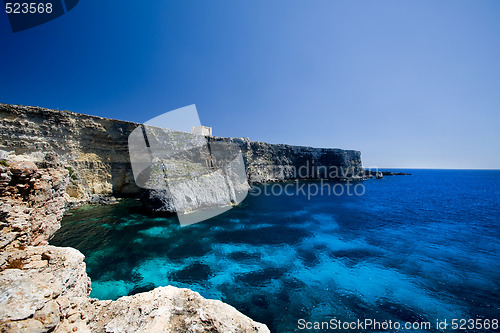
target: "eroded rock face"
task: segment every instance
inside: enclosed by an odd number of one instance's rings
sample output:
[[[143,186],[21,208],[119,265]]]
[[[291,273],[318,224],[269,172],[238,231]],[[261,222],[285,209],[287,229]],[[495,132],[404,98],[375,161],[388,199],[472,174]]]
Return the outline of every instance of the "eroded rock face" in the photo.
[[[219,301],[205,299],[192,290],[170,287],[158,288],[149,292],[120,298],[116,301],[100,301],[89,298],[91,287],[83,256],[77,249],[48,246],[47,241],[59,227],[64,209],[64,190],[68,182],[69,172],[49,156],[43,168],[26,161],[0,166],[0,221],[1,225],[0,272],[0,332],[208,332],[269,332],[266,326],[255,322],[232,307]]]
[[[72,315],[70,309],[74,308],[80,303],[87,300],[90,289],[90,280],[86,274],[85,269],[84,256],[77,250],[70,248],[59,248],[51,246],[38,246],[34,247],[30,246],[22,250],[5,251],[1,253],[4,264],[1,268],[0,275],[0,326],[7,332],[31,331],[46,332],[51,330],[60,324],[60,318],[65,318]]]
[[[283,144],[271,144],[263,142],[250,141],[248,138],[224,138],[216,137],[209,140],[211,141],[222,142],[235,144],[239,146],[245,158],[249,182],[253,183],[274,182],[298,179],[352,180],[360,180],[364,179],[364,170],[362,166],[361,155],[360,151],[331,148],[317,148],[302,146],[295,146]]]
[[[46,152],[56,152],[64,166],[70,170],[69,183],[66,192],[66,201],[72,204],[90,201],[94,195],[125,197],[129,196],[140,197],[142,190],[135,183],[130,162],[128,147],[128,136],[139,124],[63,111],[34,107],[17,106],[0,103],[0,153],[24,155],[26,159],[38,162],[42,160]],[[294,146],[251,141],[247,138],[230,138],[208,137],[209,143],[223,143],[238,146],[242,152],[248,180],[252,183],[298,179],[364,179],[364,175],[359,151],[337,149]],[[154,206],[153,211],[171,211],[168,203],[163,207]],[[161,192],[148,192],[145,197],[150,196],[161,200]],[[179,159],[183,158],[182,141],[180,139],[179,152]],[[176,132],[182,137],[186,133]],[[328,169],[317,169],[324,166]],[[205,157],[210,161],[210,156]]]
[[[90,292],[90,281],[85,271],[84,256],[77,250],[70,248],[59,248],[46,245],[50,237],[59,229],[65,206],[64,195],[68,180],[68,170],[61,167],[53,155],[49,155],[44,163],[50,168],[38,168],[32,161],[10,162],[0,168],[0,217],[2,229],[0,235],[1,244],[0,257],[0,328],[6,332],[47,332],[53,330],[67,314],[67,309],[76,307],[73,301],[79,298],[87,299]]]
[[[63,168],[40,169],[32,162],[27,161],[23,162],[13,162],[8,167],[2,166],[0,170],[0,202],[0,217],[2,221],[2,232],[0,236],[0,249],[9,245],[22,246],[46,244],[49,238],[60,226],[60,221],[63,215],[65,203],[64,198],[65,189],[68,183],[68,171]]]
[[[169,286],[157,288],[149,292],[123,297],[114,302],[106,301],[99,301],[94,304],[97,310],[93,319],[90,324],[92,331],[101,332],[269,332],[266,326],[250,320],[231,306],[220,301],[214,300],[207,300],[191,290]]]
[[[52,110],[36,107],[17,106],[0,103],[0,160],[2,150],[6,154],[13,154],[9,159],[15,158],[27,160],[37,163],[42,162],[47,152],[52,152],[58,155],[61,163],[71,171],[66,199],[71,202],[87,202],[93,195],[108,196],[115,194],[122,196],[138,196],[139,190],[133,180],[128,153],[127,141],[129,133],[138,126],[134,123],[91,116],[64,111]]]

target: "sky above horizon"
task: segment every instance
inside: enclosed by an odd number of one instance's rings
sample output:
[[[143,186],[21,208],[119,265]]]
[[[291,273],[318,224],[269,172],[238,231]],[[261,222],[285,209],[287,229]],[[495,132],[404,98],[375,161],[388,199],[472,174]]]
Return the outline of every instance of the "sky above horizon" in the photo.
[[[195,103],[203,125],[211,126],[216,136],[248,137],[252,140],[310,146],[361,150],[364,167],[427,168],[500,168],[500,1],[491,0],[471,1],[449,0],[433,1],[334,1],[330,0],[290,1],[181,0],[133,2],[113,0],[82,0],[75,8],[57,19],[26,31],[12,33],[5,12],[0,12],[1,73],[0,102],[5,103],[40,106],[143,123],[167,111]]]

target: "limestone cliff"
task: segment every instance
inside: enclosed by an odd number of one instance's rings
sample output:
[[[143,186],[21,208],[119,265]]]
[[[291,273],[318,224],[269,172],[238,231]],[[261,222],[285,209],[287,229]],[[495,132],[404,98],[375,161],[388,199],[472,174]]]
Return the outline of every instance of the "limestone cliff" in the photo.
[[[89,200],[93,194],[102,195],[136,196],[139,190],[133,181],[128,154],[127,139],[130,132],[138,126],[134,123],[108,119],[69,112],[35,107],[25,107],[0,104],[0,149],[7,153],[18,155],[18,159],[24,159],[36,162],[41,162],[46,152],[55,152],[60,158],[62,162],[70,171],[70,182],[66,191],[71,199]]]
[[[301,146],[296,146],[284,144],[271,144],[263,142],[250,141],[246,138],[230,138],[210,137],[208,141],[225,142],[230,142],[239,146],[245,159],[249,181],[253,183],[283,181],[297,179],[353,180],[360,180],[364,179],[361,157],[360,151],[329,148],[317,148]]]
[[[89,298],[90,281],[85,271],[84,257],[78,250],[47,245],[47,241],[60,226],[64,205],[63,195],[69,180],[69,171],[61,166],[53,154],[47,154],[38,167],[31,162],[4,162],[0,166],[0,224],[2,229],[0,235],[0,332],[196,332],[269,332],[266,326],[253,321],[230,306],[219,301],[205,299],[194,291],[169,286],[155,289],[149,292],[123,297],[115,301],[100,301]]]
[[[118,332],[153,331],[216,332],[269,332],[266,326],[253,321],[223,302],[206,300],[193,291],[169,287],[156,289],[150,292],[122,298],[114,302],[89,299],[90,281],[86,274],[83,254],[74,249],[49,246],[46,242],[59,227],[66,203],[90,201],[96,196],[138,197],[142,191],[135,183],[130,162],[128,140],[130,134],[140,124],[56,110],[0,104],[0,243],[0,329],[7,332],[62,332],[75,331]],[[241,149],[245,174],[250,182],[263,182],[318,178],[340,180],[365,178],[359,151],[279,145],[251,141],[245,138],[230,138],[208,137],[208,144],[214,147],[219,143],[230,144]],[[218,188],[225,180],[217,175],[201,185],[203,189],[180,188],[182,193],[206,191],[205,200],[233,201],[236,187],[229,191],[229,198],[218,199]],[[180,167],[175,159],[167,162],[182,172],[175,176],[179,179],[196,175],[197,169]],[[213,151],[195,156],[202,165],[216,159]],[[187,202],[181,209],[191,208]]]
[[[140,125],[135,123],[37,107],[29,107],[0,104],[0,159],[10,154],[10,160],[28,160],[41,163],[46,152],[56,152],[70,173],[70,180],[66,192],[66,201],[89,201],[93,195],[107,196],[112,195],[120,197],[132,196],[138,197],[141,191],[134,182],[128,150],[128,138],[131,132]],[[239,147],[243,153],[246,171],[250,182],[262,182],[309,178],[338,179],[363,179],[364,175],[359,151],[338,149],[305,147],[249,141],[247,138],[230,138],[208,137],[209,142],[218,142],[233,143]]]

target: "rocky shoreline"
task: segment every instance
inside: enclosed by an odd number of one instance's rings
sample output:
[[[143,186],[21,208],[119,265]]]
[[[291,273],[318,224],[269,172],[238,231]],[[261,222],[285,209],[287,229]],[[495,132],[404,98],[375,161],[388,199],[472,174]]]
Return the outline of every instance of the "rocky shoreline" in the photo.
[[[50,153],[38,166],[31,162],[3,162],[0,166],[0,216],[2,227],[0,238],[0,331],[5,332],[205,332],[269,332],[266,326],[252,320],[223,302],[205,299],[193,291],[170,286],[158,288],[151,291],[121,298],[115,301],[102,301],[90,298],[91,284],[85,270],[84,256],[76,249],[50,246],[47,241],[59,227],[65,206],[65,191],[70,179],[69,172]]]
[[[148,197],[148,203],[156,193],[139,188],[134,181],[127,143],[128,136],[139,124],[43,108],[0,104],[0,221],[2,228],[0,235],[0,327],[2,332],[132,332],[140,331],[187,332],[269,332],[266,326],[250,319],[232,307],[219,301],[205,299],[192,290],[169,287],[156,288],[150,292],[123,297],[115,301],[100,301],[89,297],[91,289],[90,280],[85,271],[84,256],[76,249],[50,246],[47,242],[59,227],[65,210],[85,203],[100,204],[116,203],[115,197]],[[393,174],[389,172],[376,172],[362,169],[360,151],[271,144],[251,141],[246,138],[228,138],[206,137],[213,144],[233,145],[241,149],[246,174],[250,183],[277,182],[302,179],[359,180]],[[323,169],[338,172],[319,177],[319,171]],[[217,189],[220,180],[204,188]],[[192,177],[190,170],[179,177]],[[309,171],[300,173],[306,165]],[[206,198],[211,199],[211,192],[207,192]],[[211,152],[206,158],[212,160]],[[198,189],[189,189],[199,193]],[[193,208],[186,204],[184,208]]]

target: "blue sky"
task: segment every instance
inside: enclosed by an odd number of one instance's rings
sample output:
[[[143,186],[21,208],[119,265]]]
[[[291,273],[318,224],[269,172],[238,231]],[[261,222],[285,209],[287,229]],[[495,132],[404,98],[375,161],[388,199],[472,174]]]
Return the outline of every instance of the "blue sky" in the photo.
[[[266,142],[362,150],[364,166],[450,168],[500,168],[500,0],[466,1],[391,1],[387,0],[355,1],[316,0],[308,1],[163,0],[154,1],[82,0],[72,11],[53,21],[29,30],[12,34],[5,13],[0,13],[0,102],[40,106],[138,122],[144,122],[167,111],[195,103],[203,124],[214,127],[214,135],[243,137]]]

